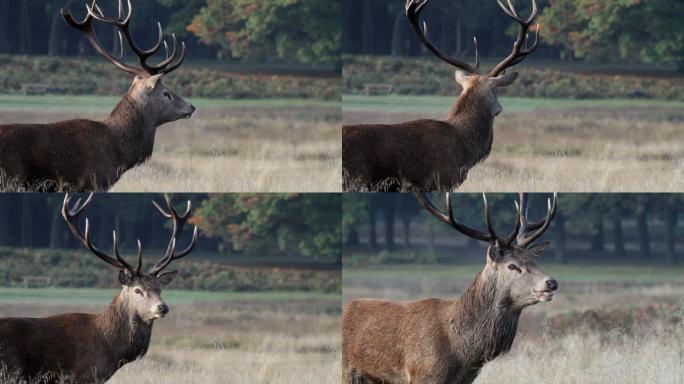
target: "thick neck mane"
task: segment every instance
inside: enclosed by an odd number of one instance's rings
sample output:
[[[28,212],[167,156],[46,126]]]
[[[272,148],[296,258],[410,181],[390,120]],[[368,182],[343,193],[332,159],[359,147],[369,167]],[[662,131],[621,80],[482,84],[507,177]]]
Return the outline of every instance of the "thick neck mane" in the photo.
[[[496,274],[488,274],[484,270],[478,274],[475,279],[462,295],[454,302],[451,311],[451,333],[453,352],[465,366],[474,369],[478,369],[486,362],[510,350],[517,331],[520,310],[512,308],[510,298],[502,292],[497,292],[496,281]]]
[[[106,120],[104,122],[112,131],[117,138],[124,157],[124,166],[127,170],[135,166],[144,162],[152,156],[157,125],[145,117],[150,114],[146,114],[143,107],[140,103],[133,99],[130,94],[126,94],[117,105]]]
[[[494,117],[490,108],[480,96],[476,92],[475,87],[472,87],[461,94],[451,109],[445,121],[454,127],[459,131],[458,145],[469,152],[471,156],[466,157],[475,160],[468,166],[474,166],[489,155],[493,142],[493,125]]]
[[[107,310],[98,317],[97,324],[105,338],[108,342],[110,350],[115,354],[120,365],[133,361],[145,355],[149,346],[152,333],[153,322],[145,322],[136,315],[130,314],[129,312],[127,299],[120,293],[114,299]]]

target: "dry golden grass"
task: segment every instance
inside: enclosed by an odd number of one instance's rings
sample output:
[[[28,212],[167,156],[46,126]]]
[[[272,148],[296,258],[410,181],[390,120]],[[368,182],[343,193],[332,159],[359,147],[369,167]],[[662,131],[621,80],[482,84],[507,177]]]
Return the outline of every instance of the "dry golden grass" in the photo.
[[[340,363],[340,304],[338,300],[320,299],[302,300],[258,301],[254,302],[240,301],[215,302],[199,304],[172,304],[171,315],[156,322],[149,352],[143,359],[124,366],[108,383],[127,383],[220,384],[307,384],[330,383],[339,381]],[[97,312],[103,310],[104,305],[39,305],[27,304],[0,304],[0,317],[11,316],[38,316],[75,311],[80,312]]]
[[[213,107],[201,109],[192,119],[164,125],[158,129],[153,156],[146,164],[128,171],[114,187],[113,192],[157,192],[161,191],[194,192],[340,192],[341,186],[340,109],[335,107],[303,106]],[[107,112],[71,113],[36,108],[35,110],[4,110],[0,116],[0,124],[21,122],[46,123],[78,117],[83,118],[102,119]]]
[[[457,189],[462,192],[541,191],[578,192],[684,192],[684,143],[681,139],[684,128],[684,111],[665,107],[644,108],[635,103],[635,107],[543,109],[532,111],[506,111],[495,120],[494,142],[491,154],[484,162],[470,170],[467,180]],[[344,111],[344,124],[401,122],[421,118],[443,118],[446,113],[422,112],[394,112]]]

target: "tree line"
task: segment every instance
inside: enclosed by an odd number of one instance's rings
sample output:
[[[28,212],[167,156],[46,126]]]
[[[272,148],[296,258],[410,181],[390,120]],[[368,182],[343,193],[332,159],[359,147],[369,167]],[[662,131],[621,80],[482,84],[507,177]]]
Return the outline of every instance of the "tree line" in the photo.
[[[618,58],[623,61],[674,65],[684,72],[684,22],[684,2],[664,0],[634,1],[575,0],[536,0],[540,8],[538,21],[542,26],[543,44],[535,54],[537,58],[594,60],[606,62]],[[481,53],[488,57],[497,57],[506,53],[510,49],[517,26],[501,11],[495,0],[480,1],[476,0],[448,1],[432,0],[423,13],[428,25],[431,39],[447,53],[472,57],[474,51],[472,41],[473,35],[478,38]],[[404,0],[343,0],[343,53],[402,56],[420,56],[424,51],[404,15]],[[530,0],[513,1],[521,14],[526,15],[530,12]]]
[[[131,28],[134,36],[141,46],[150,47],[157,41],[157,19],[167,34],[173,33],[186,42],[192,58],[216,58],[228,60],[276,61],[309,64],[338,64],[341,35],[339,24],[341,8],[337,0],[323,0],[319,1],[295,0],[285,2],[277,0],[263,0],[256,3],[231,0],[151,0],[147,1],[134,0],[133,4],[134,14]],[[0,53],[35,55],[66,56],[91,55],[95,53],[83,36],[65,23],[60,14],[60,9],[70,9],[78,21],[86,16],[86,3],[90,4],[92,0],[19,0],[15,1],[0,1]],[[114,53],[118,48],[116,34],[112,27],[96,23],[95,30],[100,41]],[[101,0],[97,3],[108,16],[117,16],[118,0]]]
[[[192,233],[191,225],[197,225],[199,229],[198,249],[213,252],[240,254],[247,256],[290,257],[336,262],[340,262],[340,197],[336,195],[312,194],[219,194],[215,195],[197,194],[179,194],[172,196],[176,209],[182,213],[187,200],[191,201],[194,209],[188,225],[178,244],[187,244]],[[89,218],[94,242],[99,248],[109,250],[112,244],[112,230],[116,228],[122,249],[133,252],[138,238],[142,241],[144,249],[165,249],[170,239],[170,221],[164,218],[150,203],[153,199],[163,206],[163,196],[155,194],[109,194],[96,196],[81,216]],[[64,195],[14,194],[5,194],[0,197],[0,247],[46,248],[59,249],[83,249],[81,245],[69,231],[60,213]]]
[[[684,262],[684,239],[680,219],[684,210],[684,195],[674,194],[560,194],[558,212],[543,240],[551,240],[557,261],[563,263],[578,260],[627,260],[673,264]],[[345,252],[360,251],[372,254],[382,251],[393,252],[427,246],[433,248],[442,240],[449,241],[466,238],[438,220],[422,208],[411,194],[347,195],[343,197],[343,237]],[[454,198],[454,212],[458,221],[475,228],[484,229],[482,196],[478,194],[456,194]],[[512,230],[515,214],[514,202],[518,195],[504,194],[489,194],[488,199],[494,224],[500,234]],[[547,195],[533,194],[530,198],[530,218],[542,218],[545,213]],[[432,194],[434,203],[444,209],[444,194]],[[468,246],[475,246],[477,241],[468,240]]]

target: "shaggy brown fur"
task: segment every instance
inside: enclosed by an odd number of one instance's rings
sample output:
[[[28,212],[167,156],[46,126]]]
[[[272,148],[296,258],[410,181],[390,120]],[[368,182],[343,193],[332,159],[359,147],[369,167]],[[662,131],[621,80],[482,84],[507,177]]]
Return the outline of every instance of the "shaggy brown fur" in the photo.
[[[358,383],[364,375],[369,382],[404,383],[471,383],[477,376],[484,363],[509,350],[516,334],[520,310],[511,308],[510,302],[505,295],[496,292],[494,277],[486,278],[480,273],[462,295],[455,301],[432,299],[401,303],[372,299],[355,300],[346,307],[343,314],[343,368],[356,371],[348,373],[355,376]]]
[[[0,319],[0,361],[4,362],[7,368],[18,373],[27,382],[34,378],[46,375],[51,378],[47,383],[60,383],[60,378],[72,383],[101,383],[109,379],[120,367],[145,355],[148,348],[152,332],[153,320],[145,321],[135,314],[130,312],[124,294],[118,294],[104,313],[99,315],[76,313],[43,318],[12,318]]]
[[[0,190],[13,190],[22,189],[42,191],[106,191],[128,170],[146,161],[152,155],[157,128],[165,123],[191,117],[196,108],[162,85],[161,75],[145,78],[136,78],[127,93],[105,121],[73,120],[51,124],[24,124],[0,125]]]
[[[395,125],[360,125],[343,127],[343,162],[345,191],[372,191],[376,190],[395,191],[399,190],[428,191],[450,191],[460,185],[466,178],[469,169],[486,158],[489,154],[493,143],[493,124],[495,113],[490,106],[489,101],[482,100],[480,83],[485,83],[478,80],[472,87],[466,90],[456,102],[445,121],[429,120],[419,120]]]

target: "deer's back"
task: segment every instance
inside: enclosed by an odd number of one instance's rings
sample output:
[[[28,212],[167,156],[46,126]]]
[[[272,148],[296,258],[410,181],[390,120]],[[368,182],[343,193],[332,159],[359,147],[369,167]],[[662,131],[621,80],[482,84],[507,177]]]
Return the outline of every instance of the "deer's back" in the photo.
[[[17,178],[19,182],[32,182],[44,180],[61,180],[76,185],[88,176],[104,177],[116,169],[121,157],[121,150],[117,145],[111,130],[103,123],[87,120],[71,120],[52,124],[17,124],[0,126],[0,168],[4,170],[10,178]]]
[[[446,376],[453,365],[450,356],[450,340],[446,332],[448,319],[446,313],[453,302],[437,299],[431,299],[409,302],[396,302],[372,299],[361,299],[350,302],[345,308],[343,315],[343,361],[345,369],[358,372],[376,380],[394,383],[404,383],[427,374],[440,374]]]
[[[112,368],[107,366],[108,345],[104,337],[99,332],[96,327],[97,316],[88,314],[67,314],[45,318],[10,318],[0,319],[0,361],[4,361],[11,371],[20,371],[26,378],[46,372],[74,372],[77,382],[93,382],[92,374],[93,370],[97,370],[101,373]]]

